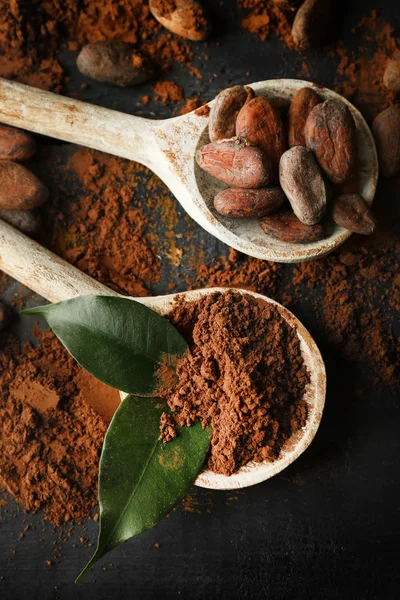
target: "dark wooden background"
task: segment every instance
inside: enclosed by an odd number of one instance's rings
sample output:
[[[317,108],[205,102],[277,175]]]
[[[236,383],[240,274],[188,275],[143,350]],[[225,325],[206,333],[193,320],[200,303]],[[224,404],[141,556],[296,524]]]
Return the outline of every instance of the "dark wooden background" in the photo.
[[[72,582],[93,551],[80,538],[96,542],[97,524],[91,521],[74,529],[73,536],[65,540],[58,530],[43,524],[40,515],[28,516],[11,501],[2,514],[0,525],[0,599],[20,600],[137,598],[141,600],[178,598],[197,599],[240,599],[319,600],[348,599],[361,600],[397,597],[399,582],[399,502],[400,488],[399,397],[390,389],[374,388],[368,365],[341,362],[322,337],[309,302],[303,301],[295,311],[318,341],[327,365],[328,379],[327,405],[321,427],[311,448],[283,473],[267,482],[237,493],[214,492],[194,488],[191,513],[181,506],[155,528],[115,550],[77,586]],[[188,98],[200,91],[203,100],[211,99],[219,90],[232,84],[266,79],[297,76],[303,57],[288,50],[278,38],[263,42],[240,29],[236,1],[212,2],[217,25],[208,53],[212,59],[207,63],[199,55],[195,62],[201,69],[204,79],[195,79],[179,68],[170,76],[184,87]],[[84,80],[75,67],[75,54],[64,51],[60,57],[71,77],[69,91],[77,91],[79,98],[137,115],[137,99],[146,92],[146,87],[122,91],[95,84],[83,91],[79,87]],[[350,48],[358,43],[351,29],[376,6],[372,0],[337,1],[341,37]],[[307,55],[312,80],[328,86],[335,84],[337,59],[319,51]],[[169,243],[163,242],[163,281],[154,287],[153,292],[168,293],[171,269],[179,290],[185,289],[189,262],[177,269],[164,256]],[[194,232],[192,244],[203,247],[208,258],[227,254],[228,248],[191,223]],[[400,7],[397,0],[382,0],[377,7],[379,14],[394,23],[400,36]],[[398,197],[378,192],[377,201],[384,201],[391,217],[400,214]],[[158,118],[171,116],[173,107],[150,104],[143,115]],[[150,226],[162,232],[163,224],[159,213],[148,212]],[[349,382],[363,389],[362,396],[350,401],[346,392]],[[28,336],[30,322],[24,318],[15,326],[23,340]],[[179,234],[188,224],[181,220],[175,229]],[[7,289],[6,300],[17,288],[16,284]],[[58,562],[53,559],[54,550],[59,554]],[[215,73],[213,83],[207,80]]]

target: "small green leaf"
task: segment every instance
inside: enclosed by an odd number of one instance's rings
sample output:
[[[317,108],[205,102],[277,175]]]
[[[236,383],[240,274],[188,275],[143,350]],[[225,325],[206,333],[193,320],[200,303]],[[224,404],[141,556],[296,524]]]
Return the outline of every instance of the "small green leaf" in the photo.
[[[96,295],[84,296],[61,302],[22,311],[25,315],[39,315],[45,318],[56,335],[79,364],[98,379],[110,386],[126,392],[141,395],[147,395],[154,392],[156,382],[154,375],[161,364],[174,368],[177,359],[183,356],[187,350],[187,344],[175,327],[154,311],[139,303],[129,299]]]
[[[182,427],[174,440],[166,444],[158,440],[160,429],[160,417],[166,406],[153,399],[134,396],[128,396],[121,404],[113,417],[105,438],[100,462],[99,483],[100,529],[97,548],[93,556],[76,580],[80,580],[104,554],[120,544],[150,528],[170,512],[173,507],[187,494],[204,462],[210,442],[211,430],[203,430],[199,422],[190,427]]]

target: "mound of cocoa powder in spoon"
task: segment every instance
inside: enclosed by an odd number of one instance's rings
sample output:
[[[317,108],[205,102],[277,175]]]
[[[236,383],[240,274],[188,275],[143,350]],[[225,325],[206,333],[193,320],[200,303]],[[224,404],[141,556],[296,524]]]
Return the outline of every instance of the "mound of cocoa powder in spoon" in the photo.
[[[307,405],[304,395],[310,376],[301,354],[299,340],[295,330],[284,320],[275,306],[237,292],[229,291],[210,295],[190,303],[183,301],[177,304],[169,318],[189,342],[190,353],[177,366],[179,381],[165,393],[173,415],[164,414],[161,421],[161,439],[167,442],[176,435],[175,425],[190,425],[199,420],[204,426],[211,425],[213,431],[208,466],[212,471],[226,475],[232,474],[249,461],[272,461],[278,458],[285,443],[293,434],[305,425],[307,417]]]

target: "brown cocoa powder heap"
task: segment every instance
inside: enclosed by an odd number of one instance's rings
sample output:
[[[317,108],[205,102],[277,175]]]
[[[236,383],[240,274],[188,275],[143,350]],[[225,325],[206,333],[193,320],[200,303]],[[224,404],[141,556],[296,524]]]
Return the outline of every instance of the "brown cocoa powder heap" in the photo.
[[[11,335],[3,332],[0,336],[0,488],[5,488],[28,510],[35,512],[42,508],[45,517],[57,525],[70,520],[78,521],[90,515],[91,510],[97,505],[97,480],[98,462],[107,424],[119,403],[119,393],[95,380],[79,367],[52,333],[39,334],[41,344],[35,348],[28,342],[21,349],[18,341]]]
[[[305,425],[307,417],[307,404],[303,397],[310,377],[301,355],[299,341],[294,329],[287,324],[275,307],[257,300],[251,296],[228,291],[211,295],[193,303],[179,302],[169,318],[187,339],[190,350],[188,357],[182,360],[176,369],[180,382],[167,393],[169,407],[175,413],[173,417],[163,417],[161,439],[167,441],[173,437],[173,422],[183,427],[200,420],[204,426],[212,425],[212,442],[207,466],[215,472],[229,476],[249,461],[275,460],[291,435]]]

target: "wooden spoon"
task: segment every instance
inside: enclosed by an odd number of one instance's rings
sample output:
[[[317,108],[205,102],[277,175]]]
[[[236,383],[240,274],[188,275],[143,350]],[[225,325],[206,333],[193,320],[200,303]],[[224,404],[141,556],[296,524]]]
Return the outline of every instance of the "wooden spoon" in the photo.
[[[0,78],[0,121],[24,129],[89,147],[142,163],[155,172],[171,190],[189,215],[211,234],[237,250],[254,257],[279,262],[296,262],[308,260],[325,255],[344,242],[352,234],[332,222],[328,227],[328,236],[321,241],[302,245],[285,243],[268,236],[263,232],[257,220],[245,219],[229,219],[218,214],[213,207],[213,197],[226,186],[199,169],[194,159],[196,149],[209,142],[208,131],[208,119],[198,115],[195,111],[180,117],[159,121],[136,117],[85,103],[5,80]],[[348,105],[355,119],[359,151],[359,192],[370,205],[375,195],[378,173],[378,164],[373,137],[362,115],[344,98],[332,91],[301,80],[281,79],[250,84],[255,92],[273,101],[276,105],[287,107],[296,91],[302,87],[314,87],[322,99],[340,99]]]
[[[302,355],[310,373],[311,380],[306,391],[306,398],[308,405],[308,418],[305,427],[293,435],[286,443],[278,460],[273,462],[249,463],[232,476],[219,475],[207,470],[203,471],[196,480],[196,485],[212,489],[238,489],[253,485],[267,479],[280,472],[297,458],[309,445],[316,433],[321,419],[325,400],[326,378],[324,363],[317,346],[307,330],[293,314],[275,301],[256,293],[244,290],[237,290],[241,293],[252,295],[276,306],[287,323],[296,330],[299,339]],[[92,294],[120,296],[118,294],[80,271],[7,224],[0,220],[0,269],[52,302],[64,300],[83,295]],[[219,291],[226,291],[226,288],[209,288],[162,296],[134,299],[163,315],[169,314],[177,297],[183,297],[188,301],[194,301],[204,295]]]

